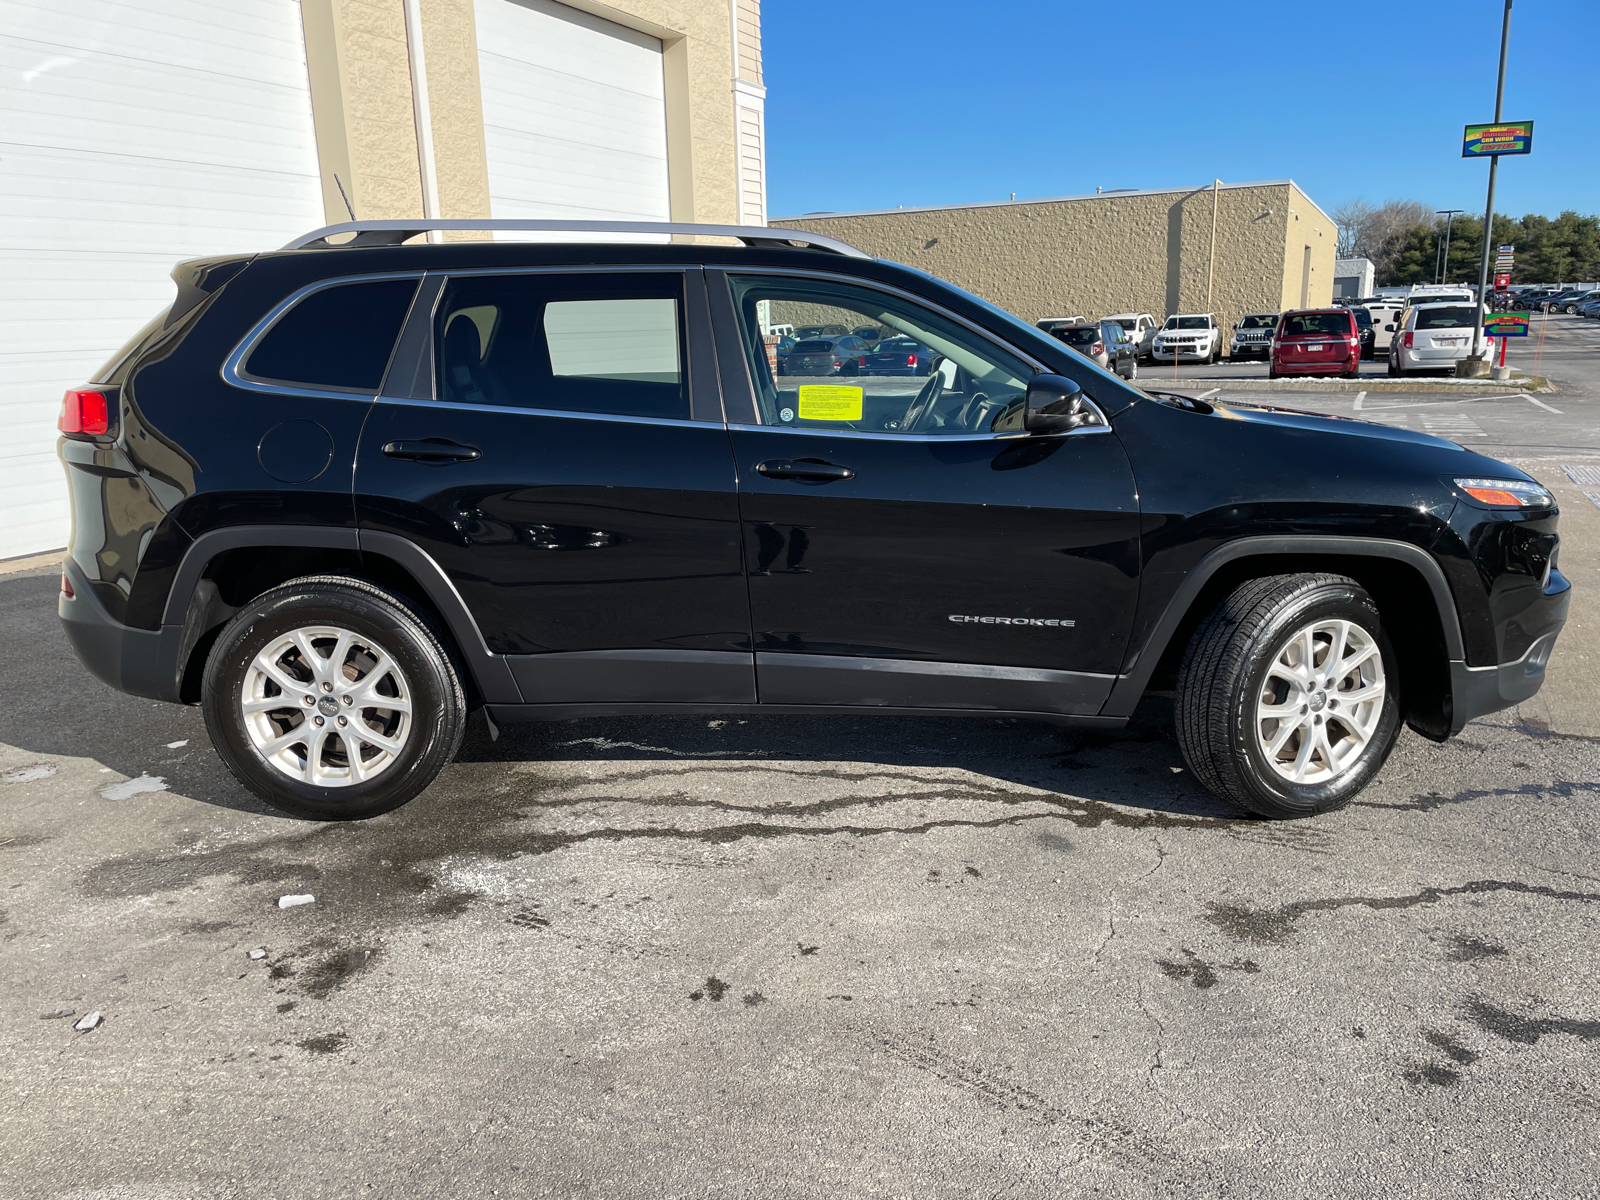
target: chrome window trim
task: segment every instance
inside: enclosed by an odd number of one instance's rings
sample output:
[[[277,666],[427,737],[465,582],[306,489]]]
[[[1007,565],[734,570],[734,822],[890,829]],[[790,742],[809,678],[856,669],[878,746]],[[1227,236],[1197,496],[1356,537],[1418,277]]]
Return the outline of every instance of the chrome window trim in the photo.
[[[278,303],[247,332],[227,358],[221,369],[221,376],[226,383],[239,388],[270,394],[333,399],[372,399],[381,393],[385,378],[381,378],[375,388],[302,387],[247,374],[241,366],[259,342],[289,310],[310,294],[330,288],[361,283],[408,279],[421,282],[427,271],[403,271],[344,276],[316,281],[297,290]],[[385,377],[405,327],[404,316],[395,336],[395,345],[391,347],[390,363],[385,366]]]
[[[627,423],[657,426],[662,425],[703,429],[724,430],[726,423],[688,419],[645,417],[631,415],[599,413],[577,410],[557,410],[516,406],[502,406],[394,396],[381,396],[383,403],[421,408],[470,411]]]

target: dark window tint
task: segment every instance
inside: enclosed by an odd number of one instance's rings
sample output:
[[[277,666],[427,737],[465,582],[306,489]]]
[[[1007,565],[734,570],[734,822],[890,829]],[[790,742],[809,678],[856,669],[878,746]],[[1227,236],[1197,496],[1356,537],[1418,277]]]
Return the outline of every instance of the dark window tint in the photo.
[[[794,347],[794,353],[806,354],[813,353],[822,354],[832,352],[835,343],[831,340],[810,340],[801,342]]]
[[[1420,329],[1468,327],[1475,324],[1475,312],[1469,308],[1446,307],[1435,309],[1418,309],[1415,328]]]
[[[1284,336],[1309,335],[1334,336],[1349,336],[1351,332],[1351,318],[1345,311],[1336,313],[1308,313],[1291,315],[1285,318],[1283,332]]]
[[[1253,314],[1245,317],[1239,327],[1246,330],[1259,329],[1270,329],[1274,327],[1277,321],[1277,316],[1270,314]]]
[[[306,387],[322,387],[377,392],[381,385],[402,323],[418,285],[417,278],[336,285],[310,294],[278,320],[249,356],[244,369],[250,376]]]
[[[434,326],[439,398],[452,402],[677,419],[690,418],[684,370],[681,275],[664,273],[637,275],[527,275],[472,277],[450,281]]]
[[[1057,331],[1057,336],[1069,345],[1077,347],[1085,347],[1090,346],[1103,339],[1100,329],[1089,327],[1068,327]]]

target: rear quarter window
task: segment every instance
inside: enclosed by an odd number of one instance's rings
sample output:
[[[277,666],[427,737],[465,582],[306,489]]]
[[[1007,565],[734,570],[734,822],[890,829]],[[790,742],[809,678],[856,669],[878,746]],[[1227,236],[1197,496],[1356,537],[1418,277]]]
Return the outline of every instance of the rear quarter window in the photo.
[[[377,393],[380,388],[401,327],[420,280],[414,278],[332,285],[307,295],[275,322],[245,360],[244,373],[254,379],[293,386]]]

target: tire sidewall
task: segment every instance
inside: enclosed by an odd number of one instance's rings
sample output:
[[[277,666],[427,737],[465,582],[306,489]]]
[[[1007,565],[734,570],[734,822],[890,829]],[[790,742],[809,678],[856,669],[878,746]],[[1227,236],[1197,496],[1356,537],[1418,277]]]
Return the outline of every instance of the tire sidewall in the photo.
[[[425,630],[404,610],[353,588],[318,585],[277,589],[242,611],[219,637],[207,661],[202,704],[210,737],[233,774],[265,801],[297,816],[323,820],[359,819],[397,808],[426,787],[454,752],[461,720],[450,718],[460,691],[450,666]],[[374,779],[345,787],[316,787],[290,777],[259,754],[246,729],[239,699],[246,672],[257,654],[272,641],[291,630],[316,625],[340,626],[371,640],[395,661],[409,684],[413,708],[409,738],[397,760]]]
[[[1402,710],[1397,659],[1374,606],[1365,594],[1346,585],[1329,583],[1315,589],[1278,611],[1257,639],[1236,687],[1228,730],[1236,760],[1247,766],[1240,781],[1267,806],[1302,815],[1312,815],[1340,808],[1368,784],[1387,759],[1399,731]],[[1384,668],[1385,700],[1376,729],[1356,766],[1332,781],[1312,785],[1295,785],[1278,774],[1263,754],[1254,727],[1254,705],[1275,658],[1293,632],[1309,624],[1326,619],[1345,619],[1358,624],[1377,640]]]

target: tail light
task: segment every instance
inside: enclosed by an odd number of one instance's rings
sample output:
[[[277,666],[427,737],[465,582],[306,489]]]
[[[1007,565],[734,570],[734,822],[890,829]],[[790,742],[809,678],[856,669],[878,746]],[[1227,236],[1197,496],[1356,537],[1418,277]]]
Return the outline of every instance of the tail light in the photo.
[[[1406,331],[1403,335],[1402,344],[1405,348],[1409,349],[1413,348],[1413,331]]]
[[[62,433],[100,435],[108,432],[109,416],[106,396],[102,392],[72,389],[65,392],[57,427]]]
[[[917,364],[917,357],[914,353],[907,356],[907,364],[908,368],[914,368]]]
[[[61,576],[61,582],[60,586],[62,594],[69,599],[75,598],[75,592],[67,575],[64,571]]]
[[[864,368],[866,365],[866,356],[863,355],[858,358],[858,368]]]
[[[1105,349],[1104,344],[1099,341],[1092,346],[1092,353],[1097,354],[1104,353]]]

